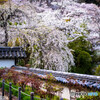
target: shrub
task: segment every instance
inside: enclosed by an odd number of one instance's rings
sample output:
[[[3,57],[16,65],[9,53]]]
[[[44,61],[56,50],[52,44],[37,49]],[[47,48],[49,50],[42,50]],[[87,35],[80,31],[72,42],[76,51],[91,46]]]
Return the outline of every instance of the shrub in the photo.
[[[92,59],[94,60],[95,59],[94,56],[94,51],[91,51],[92,47],[91,43],[85,39],[87,37],[82,36],[78,38],[72,42],[69,43],[68,46],[70,49],[73,49],[73,52],[72,52],[74,56],[75,62],[75,66],[72,66],[71,68],[71,72],[75,72],[85,74],[92,74],[92,70],[91,72],[92,68],[93,65],[94,67],[94,62],[92,62]],[[91,55],[93,55],[93,57],[91,58],[90,54]],[[88,71],[89,70],[91,71]]]
[[[39,79],[32,77],[30,78],[29,79],[29,83],[31,84],[32,90],[33,92],[35,88],[36,92],[36,93],[40,93],[38,92],[42,86],[42,84],[43,82]]]
[[[1,78],[5,71],[4,67],[3,69],[2,67],[0,70],[0,78]]]
[[[13,88],[12,90],[12,94],[17,97],[18,97],[18,91],[14,90]]]
[[[20,59],[18,63],[18,65],[24,66],[25,64],[25,63],[24,59]]]
[[[48,75],[47,76],[48,81],[47,79],[44,86],[45,90],[46,88],[46,93],[48,96],[48,97],[52,99],[53,98],[54,98],[55,93],[59,92],[57,91],[61,92],[63,88],[52,83],[53,79],[54,81],[55,79],[52,74]]]
[[[52,75],[52,73],[48,74],[47,73],[46,78],[51,81],[56,81],[55,77]]]
[[[5,85],[4,88],[8,93],[9,91],[9,86]]]
[[[16,38],[15,44],[16,46],[20,46],[20,39],[18,38]]]
[[[13,86],[12,91],[12,93],[13,95],[18,97],[18,90],[17,92],[19,85],[21,88],[21,90],[25,92],[25,93],[30,95],[30,94],[32,90],[35,94],[39,95],[38,98],[48,98],[46,97],[51,98],[47,100],[58,100],[58,98],[59,97],[55,96],[55,93],[59,91],[59,92],[62,91],[62,87],[57,86],[57,85],[52,83],[52,79],[54,81],[55,79],[52,74],[48,75],[47,74],[47,78],[46,76],[47,80],[44,87],[47,91],[46,92],[41,89],[43,85],[43,83],[38,76],[34,74],[30,74],[29,71],[24,71],[24,74],[19,72],[17,72],[11,69],[7,69],[1,77],[1,78],[6,79],[5,82],[6,83],[8,84],[8,85],[5,84],[5,89],[8,93],[9,91],[9,86],[9,81],[12,82],[12,88]],[[21,99],[24,100],[29,100],[30,98],[31,97],[24,95],[26,94],[21,93]],[[2,87],[2,82],[0,82],[0,87]],[[39,100],[35,98],[34,100]]]
[[[2,86],[2,82],[0,82],[0,89]],[[1,81],[1,80],[0,79],[0,81]]]
[[[97,68],[96,66],[96,70],[95,74],[100,76],[100,64]]]
[[[26,91],[25,90],[26,85],[29,83],[29,78],[27,77],[21,76],[18,82],[19,85],[22,89],[22,91]]]
[[[91,65],[92,59],[89,53],[84,51],[81,51],[77,58],[77,71],[80,73],[87,74],[91,73],[88,71],[92,71],[89,69],[91,69]]]
[[[6,80],[7,79],[13,81],[14,84],[16,85],[18,81],[19,77],[20,74],[12,69],[9,70],[9,68],[7,72],[4,72],[6,73],[2,75],[2,78]],[[15,77],[16,77],[16,78],[15,79]]]
[[[29,96],[25,96],[23,100],[30,100],[30,97]]]

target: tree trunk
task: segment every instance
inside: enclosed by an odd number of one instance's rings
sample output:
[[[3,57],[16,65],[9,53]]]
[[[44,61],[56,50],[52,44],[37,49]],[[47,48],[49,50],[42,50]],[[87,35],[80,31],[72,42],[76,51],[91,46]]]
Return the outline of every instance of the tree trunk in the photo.
[[[5,46],[8,46],[8,37],[7,26],[7,22],[4,22],[4,26],[5,34]]]
[[[46,0],[47,6],[51,6],[51,0]]]
[[[7,28],[5,28],[5,46],[8,46],[8,37]]]

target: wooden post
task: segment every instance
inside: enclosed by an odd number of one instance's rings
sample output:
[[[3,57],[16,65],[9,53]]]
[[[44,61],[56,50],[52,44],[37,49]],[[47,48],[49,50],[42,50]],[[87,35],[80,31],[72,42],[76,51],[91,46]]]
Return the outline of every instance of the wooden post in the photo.
[[[18,92],[18,100],[21,100],[21,87],[19,87]]]
[[[2,83],[2,96],[4,96],[4,87],[5,83],[4,85],[5,80],[3,78]]]
[[[11,87],[12,83],[9,83],[9,100],[12,100],[12,94]]]
[[[34,92],[31,92],[31,100],[34,100]]]

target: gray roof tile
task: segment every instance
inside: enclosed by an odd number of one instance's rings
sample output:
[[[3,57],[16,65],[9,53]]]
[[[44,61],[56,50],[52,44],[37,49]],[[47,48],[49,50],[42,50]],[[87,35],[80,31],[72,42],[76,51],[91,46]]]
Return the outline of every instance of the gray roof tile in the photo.
[[[22,48],[23,47],[0,47],[0,58],[25,58],[26,57],[26,53],[25,52]]]

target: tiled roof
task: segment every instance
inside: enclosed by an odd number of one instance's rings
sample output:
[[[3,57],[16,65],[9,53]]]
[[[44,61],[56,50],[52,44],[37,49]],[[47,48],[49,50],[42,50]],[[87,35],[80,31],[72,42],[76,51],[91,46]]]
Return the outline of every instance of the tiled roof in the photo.
[[[25,52],[22,48],[23,47],[0,47],[0,58],[25,58],[26,57],[26,53]]]

